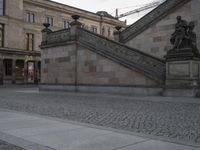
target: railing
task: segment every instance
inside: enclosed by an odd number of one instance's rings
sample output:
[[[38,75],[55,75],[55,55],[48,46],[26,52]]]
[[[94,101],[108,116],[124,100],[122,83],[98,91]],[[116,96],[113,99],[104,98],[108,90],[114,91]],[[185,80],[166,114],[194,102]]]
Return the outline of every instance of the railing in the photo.
[[[70,34],[70,30],[68,29],[62,29],[64,30],[60,30],[55,32],[49,33],[46,39],[46,44],[49,45],[47,44],[52,44],[64,42],[69,41],[71,37]]]

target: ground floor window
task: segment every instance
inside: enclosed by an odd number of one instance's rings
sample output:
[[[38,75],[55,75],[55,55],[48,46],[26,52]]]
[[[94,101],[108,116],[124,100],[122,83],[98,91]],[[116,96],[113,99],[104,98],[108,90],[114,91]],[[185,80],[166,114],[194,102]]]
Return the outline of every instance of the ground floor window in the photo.
[[[7,76],[12,76],[12,60],[10,59],[5,59],[4,62],[4,75]]]
[[[16,78],[20,78],[24,77],[24,61],[22,60],[17,60],[16,63]]]

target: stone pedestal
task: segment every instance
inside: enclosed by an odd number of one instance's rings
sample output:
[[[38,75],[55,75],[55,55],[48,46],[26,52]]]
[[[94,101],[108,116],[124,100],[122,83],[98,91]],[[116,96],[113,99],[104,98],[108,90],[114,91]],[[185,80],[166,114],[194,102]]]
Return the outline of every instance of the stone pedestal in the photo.
[[[178,52],[174,51],[170,53],[169,52],[166,58],[166,87],[164,90],[163,95],[166,96],[174,96],[193,97],[199,97],[200,91],[200,56],[196,55],[190,51],[180,51]]]
[[[120,35],[121,31],[120,31],[122,27],[121,26],[117,26],[115,27],[117,31],[114,32],[114,40],[118,42],[120,41]]]
[[[190,60],[186,60],[168,61],[166,64],[166,85],[172,85],[182,87],[194,87],[200,85],[200,58],[196,58],[195,60],[194,58]]]
[[[180,49],[173,49],[169,51],[168,52],[166,56],[166,85],[175,85],[179,87],[195,87],[200,85],[200,56],[196,49],[188,48],[182,48]]]

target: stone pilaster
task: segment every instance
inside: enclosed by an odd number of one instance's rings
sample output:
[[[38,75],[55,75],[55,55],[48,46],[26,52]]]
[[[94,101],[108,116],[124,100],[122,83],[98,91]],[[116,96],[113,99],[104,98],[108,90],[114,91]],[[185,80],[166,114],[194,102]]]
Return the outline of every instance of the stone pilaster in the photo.
[[[48,23],[44,23],[43,25],[45,28],[41,31],[42,33],[42,44],[46,44],[46,40],[48,39],[46,39],[48,34],[52,32],[53,31],[49,29],[50,24]]]
[[[24,60],[24,84],[27,84],[27,82],[28,76],[27,78],[28,74],[28,69],[27,62],[28,61]]]
[[[75,40],[77,36],[77,29],[79,26],[80,28],[82,24],[77,20],[81,17],[77,15],[72,15],[72,18],[75,20],[70,24],[71,26],[70,31],[70,35],[72,40]]]
[[[114,32],[114,40],[118,42],[120,41],[120,35],[121,31],[120,31],[122,27],[118,26],[115,27],[117,31]]]
[[[37,84],[38,84],[38,78],[39,80],[38,72],[39,72],[38,68],[39,70],[38,65],[38,61],[35,61],[35,74],[34,72],[35,76],[34,83]]]

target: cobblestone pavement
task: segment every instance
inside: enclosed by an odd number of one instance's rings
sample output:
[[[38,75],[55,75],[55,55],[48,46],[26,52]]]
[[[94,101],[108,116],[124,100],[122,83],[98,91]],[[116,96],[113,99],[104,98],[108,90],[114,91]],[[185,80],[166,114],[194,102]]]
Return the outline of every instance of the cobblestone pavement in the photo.
[[[174,102],[168,101],[162,101],[161,97],[155,97],[155,100],[139,100],[143,98],[136,98],[128,96],[105,95],[97,94],[72,93],[50,92],[38,92],[36,88],[0,88],[0,108],[4,108],[9,109],[34,113],[56,117],[63,118],[70,120],[87,123],[114,128],[136,132],[163,137],[200,144],[200,104],[197,99],[193,102],[188,103],[183,101],[181,102],[177,101],[177,98],[174,98]]]
[[[23,149],[8,143],[0,140],[0,150],[26,150],[24,149]]]

